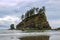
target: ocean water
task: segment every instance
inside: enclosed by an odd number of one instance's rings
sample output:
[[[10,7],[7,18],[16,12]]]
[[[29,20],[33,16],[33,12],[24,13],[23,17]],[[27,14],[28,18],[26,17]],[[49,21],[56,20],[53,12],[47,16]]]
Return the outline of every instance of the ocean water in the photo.
[[[50,36],[49,39],[50,40],[60,40],[60,31],[51,31],[51,30],[43,32],[24,32],[20,30],[9,30],[1,29],[0,32],[0,40],[21,40],[19,38],[27,36],[32,36],[41,35]]]

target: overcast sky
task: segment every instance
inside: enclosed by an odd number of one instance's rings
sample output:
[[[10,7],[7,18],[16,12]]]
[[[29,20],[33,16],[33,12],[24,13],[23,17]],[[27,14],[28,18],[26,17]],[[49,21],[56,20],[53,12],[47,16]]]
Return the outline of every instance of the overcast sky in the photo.
[[[47,19],[49,23],[52,28],[56,28],[60,27],[60,0],[0,0],[0,29],[5,28],[9,28],[10,24],[14,23],[15,25],[21,21],[20,16],[23,14],[29,9],[33,7],[37,7],[41,8],[43,6],[47,7],[46,8],[46,13]]]

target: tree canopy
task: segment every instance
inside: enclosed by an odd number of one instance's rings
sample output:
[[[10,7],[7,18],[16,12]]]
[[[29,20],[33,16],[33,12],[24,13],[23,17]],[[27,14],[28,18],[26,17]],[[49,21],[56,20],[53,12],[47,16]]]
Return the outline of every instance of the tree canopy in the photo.
[[[22,21],[23,19],[31,16],[35,14],[35,10],[37,13],[37,14],[41,14],[41,13],[45,12],[45,6],[43,6],[43,7],[39,9],[40,8],[36,8],[34,7],[29,10],[24,14],[26,15],[22,15],[21,17]]]

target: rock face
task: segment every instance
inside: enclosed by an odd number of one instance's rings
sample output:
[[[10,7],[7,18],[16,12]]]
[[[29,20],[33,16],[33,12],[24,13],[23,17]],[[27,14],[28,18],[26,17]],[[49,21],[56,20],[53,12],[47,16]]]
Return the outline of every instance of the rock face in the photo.
[[[36,14],[23,20],[22,22],[18,24],[16,28],[19,29],[35,29],[39,30],[46,29],[51,29],[51,28],[46,18],[46,17],[45,13],[41,13],[43,14]]]
[[[23,20],[22,19],[22,23],[21,21],[18,25],[17,23],[16,29],[23,30],[46,30],[51,29],[51,28],[47,20],[46,16],[44,12],[36,14],[35,14],[31,16],[26,18]]]

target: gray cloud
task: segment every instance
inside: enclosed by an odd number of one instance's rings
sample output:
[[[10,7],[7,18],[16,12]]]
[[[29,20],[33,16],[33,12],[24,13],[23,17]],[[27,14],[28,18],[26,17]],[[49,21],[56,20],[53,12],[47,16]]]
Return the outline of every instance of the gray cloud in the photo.
[[[55,25],[59,25],[59,23],[56,24],[54,24],[54,22],[51,21],[56,20],[57,21],[57,19],[59,19],[60,15],[59,13],[60,13],[60,6],[59,3],[60,3],[60,0],[57,0],[57,1],[56,0],[39,0],[37,1],[38,0],[32,1],[32,0],[30,0],[28,1],[28,0],[5,0],[5,1],[4,0],[0,0],[0,18],[5,18],[6,16],[9,16],[13,18],[12,16],[15,16],[15,18],[18,17],[21,20],[20,17],[22,14],[24,14],[26,11],[29,10],[30,8],[32,8],[32,7],[38,7],[41,8],[42,6],[45,6],[46,7],[46,15],[47,15],[47,18],[52,27],[53,26],[53,29]],[[6,25],[9,25],[10,24],[10,22],[12,22],[12,21],[4,21],[4,20],[2,22],[4,22],[4,24],[1,23],[1,26],[4,26],[6,24]],[[14,21],[16,23],[17,20],[16,21]],[[19,21],[17,23],[19,22]],[[52,22],[52,23],[51,22]],[[53,25],[52,25],[53,24]],[[8,28],[9,28],[9,27]]]

